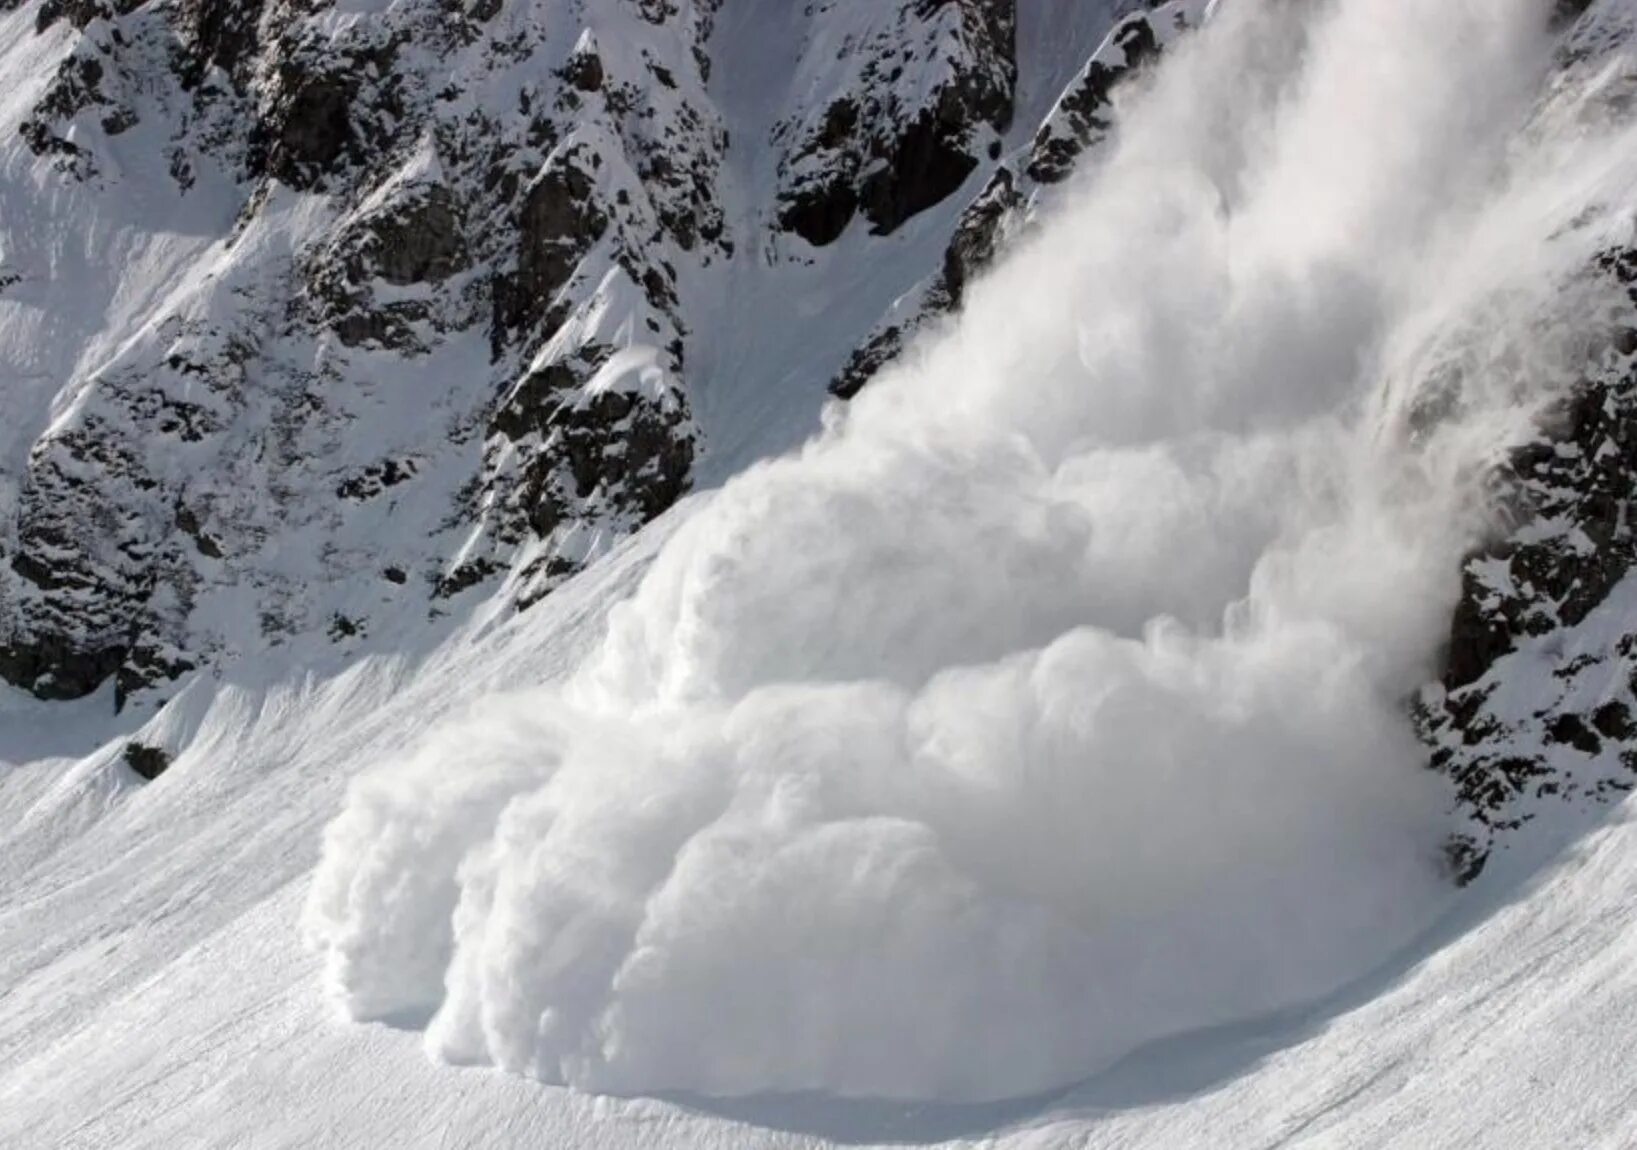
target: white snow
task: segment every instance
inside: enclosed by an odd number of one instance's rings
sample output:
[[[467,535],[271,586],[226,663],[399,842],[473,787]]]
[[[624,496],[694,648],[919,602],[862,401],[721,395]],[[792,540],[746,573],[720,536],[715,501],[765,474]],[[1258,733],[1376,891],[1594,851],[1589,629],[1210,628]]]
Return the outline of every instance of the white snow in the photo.
[[[596,1098],[485,1070],[454,1068],[426,1060],[416,1033],[340,1021],[315,991],[319,964],[294,931],[321,824],[357,761],[415,742],[428,725],[513,678],[549,678],[578,657],[599,628],[601,604],[627,591],[647,549],[626,552],[540,607],[523,630],[445,652],[411,678],[379,664],[317,689],[220,699],[194,735],[194,752],[158,783],[136,788],[110,763],[99,775],[130,793],[94,827],[36,824],[27,838],[48,848],[46,858],[14,866],[24,835],[9,828],[0,887],[9,893],[0,920],[0,1144],[25,1150],[199,1146],[285,1148],[562,1146],[763,1148],[916,1143],[1036,1149],[1074,1146],[1535,1147],[1624,1147],[1635,1137],[1629,1049],[1637,992],[1637,826],[1625,808],[1601,827],[1584,818],[1561,823],[1493,870],[1441,922],[1372,976],[1309,1008],[1160,1044],[1058,1096],[979,1107],[897,1105],[791,1095],[730,1102]],[[64,775],[62,759],[9,768],[0,792],[7,800]],[[12,738],[38,719],[7,725]]]
[[[425,657],[364,660],[330,681],[197,683],[136,734],[178,756],[158,782],[138,786],[104,723],[5,695],[0,710],[0,1146],[817,1146],[921,1142],[1007,1146],[1627,1146],[1637,1135],[1629,1052],[1637,1005],[1637,846],[1629,810],[1548,820],[1459,898],[1436,870],[1442,796],[1403,723],[1403,702],[1432,670],[1461,552],[1485,523],[1481,473],[1577,365],[1554,330],[1599,302],[1571,272],[1629,225],[1633,140],[1594,132],[1516,143],[1546,61],[1533,4],[1348,0],[1313,16],[1311,41],[1269,35],[1261,6],[1231,6],[1167,64],[1099,175],[973,293],[959,326],[878,383],[813,443],[682,506],[519,619],[491,627],[481,615]],[[1455,385],[1458,415],[1417,436],[1406,433],[1417,399]]]
[[[845,422],[795,455],[744,473],[679,528],[594,654],[568,682],[483,711],[362,779],[329,834],[309,911],[332,991],[352,1017],[426,1026],[432,1052],[591,1089],[723,1096],[793,1092],[978,1102],[1051,1090],[1100,1069],[1146,1041],[1307,1001],[1375,967],[1442,908],[1440,792],[1405,724],[1402,701],[1432,674],[1461,556],[1484,526],[1481,476],[1576,365],[1550,338],[1514,339],[1519,320],[1583,307],[1570,275],[1630,223],[1594,210],[1634,172],[1605,166],[1610,143],[1501,157],[1532,103],[1547,49],[1528,4],[1428,10],[1353,0],[1270,61],[1268,14],[1226,16],[1129,116],[1124,144],[1080,197],[979,289],[956,331],[866,391]],[[1461,416],[1415,438],[1403,423],[1455,361],[1468,373]],[[1241,77],[1253,65],[1274,72],[1249,92]]]

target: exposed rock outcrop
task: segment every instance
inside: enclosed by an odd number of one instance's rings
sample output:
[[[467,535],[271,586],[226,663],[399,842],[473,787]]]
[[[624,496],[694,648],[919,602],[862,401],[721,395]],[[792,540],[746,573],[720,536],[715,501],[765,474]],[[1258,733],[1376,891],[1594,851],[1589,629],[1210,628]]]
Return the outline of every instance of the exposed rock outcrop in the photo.
[[[1118,86],[1158,58],[1165,46],[1204,20],[1207,0],[1166,0],[1136,9],[1118,20],[1024,147],[995,163],[983,188],[960,214],[939,268],[897,299],[830,382],[831,393],[843,399],[855,396],[877,372],[900,355],[917,334],[961,307],[966,282],[993,262],[1009,234],[1023,230],[1042,196],[1108,140],[1115,123],[1114,97]],[[844,196],[841,201],[819,201],[821,232],[838,234],[846,222],[838,208],[853,202]]]
[[[911,338],[936,319],[960,308],[968,281],[991,264],[1004,242],[1008,224],[1020,221],[1024,204],[1010,169],[999,168],[982,193],[964,210],[944,254],[941,269],[909,296],[899,302],[863,345],[856,349],[829,388],[838,398],[849,399],[857,394],[879,370],[898,356]]]
[[[834,60],[812,59],[813,83],[831,88],[829,100],[779,124],[774,136],[784,153],[779,169],[778,212],[783,226],[818,247],[832,243],[859,213],[877,234],[891,233],[909,219],[953,194],[979,165],[981,157],[998,152],[1000,135],[1010,126],[1016,82],[1015,0],[901,0],[884,6],[867,0],[827,0],[816,18],[856,28],[840,42]],[[873,8],[869,21],[840,10],[862,4]]]
[[[1475,877],[1502,835],[1529,821],[1539,799],[1599,801],[1637,788],[1637,730],[1630,717],[1637,698],[1637,636],[1609,605],[1637,562],[1637,326],[1618,327],[1602,369],[1582,384],[1544,423],[1540,440],[1516,451],[1496,483],[1513,522],[1509,530],[1466,562],[1441,684],[1425,693],[1416,712],[1436,767],[1452,776],[1470,829],[1451,842],[1451,856],[1462,878]],[[1600,271],[1626,285],[1632,304],[1626,323],[1637,323],[1637,255],[1625,250],[1603,258]]]
[[[765,107],[732,106],[755,180],[728,165],[732,135],[717,34],[721,0],[415,0],[345,12],[326,0],[10,0],[19,43],[0,42],[44,77],[1,128],[40,180],[28,234],[0,235],[7,306],[28,307],[48,362],[27,398],[0,398],[11,424],[35,429],[0,465],[0,677],[47,697],[78,697],[113,679],[118,701],[156,702],[183,675],[278,650],[302,665],[344,659],[482,592],[525,606],[685,494],[711,446],[695,417],[695,393],[735,370],[743,284],[800,312],[802,276],[832,258],[837,281],[865,285],[811,368],[815,415],[828,377],[860,343],[836,390],[854,391],[924,324],[949,311],[1029,209],[1037,184],[1024,171],[1039,124],[1019,124],[1015,0],[826,0],[769,22],[792,68],[771,79]],[[113,255],[72,284],[49,269],[85,216]],[[914,267],[897,243],[918,229],[932,236]],[[124,267],[159,277],[164,290],[133,289]],[[918,279],[872,334],[869,320]]]

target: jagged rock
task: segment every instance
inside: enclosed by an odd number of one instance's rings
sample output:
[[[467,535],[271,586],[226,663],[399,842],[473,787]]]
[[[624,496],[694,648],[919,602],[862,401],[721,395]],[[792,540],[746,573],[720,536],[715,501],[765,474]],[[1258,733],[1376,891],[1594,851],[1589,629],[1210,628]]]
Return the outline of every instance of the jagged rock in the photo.
[[[726,169],[732,117],[709,88],[718,0],[520,0],[405,0],[340,12],[326,0],[51,0],[38,8],[54,37],[30,46],[53,77],[6,127],[40,156],[39,237],[3,235],[4,283],[33,291],[68,327],[38,333],[43,385],[0,397],[13,426],[41,429],[0,465],[0,676],[49,697],[86,694],[112,678],[119,704],[156,702],[178,677],[245,656],[327,664],[335,635],[349,651],[427,614],[483,587],[528,604],[684,494],[703,443],[689,394],[725,369],[741,281],[778,297],[782,241],[794,230],[823,245],[859,219],[884,232],[940,206],[953,233],[942,261],[881,288],[876,241],[860,234],[850,273],[876,311],[918,277],[935,282],[938,307],[952,307],[1031,193],[1012,158],[1005,190],[994,177],[1017,89],[1013,0],[828,0],[789,14],[790,102],[734,125],[746,155],[769,154],[764,203],[740,203]],[[81,232],[87,210],[114,251],[175,253],[165,292],[130,292],[122,268],[87,262],[86,294],[141,303],[79,318],[29,254]],[[986,190],[958,222],[954,189],[969,182]],[[830,369],[862,333],[838,327]],[[57,348],[97,348],[83,363]]]
[[[114,673],[125,659],[129,649],[120,645],[97,648],[82,647],[69,641],[60,633],[33,636],[16,636],[0,645],[0,677],[44,699],[74,699],[92,693]]]
[[[977,166],[990,145],[1010,124],[1016,80],[1014,0],[900,0],[895,8],[877,8],[867,31],[846,41],[842,59],[850,70],[845,90],[808,116],[783,122],[774,133],[786,151],[780,162],[779,223],[818,247],[836,240],[857,212],[862,212],[877,234],[887,234],[956,191]],[[820,11],[818,19],[850,19],[863,24],[845,0],[831,0]],[[928,60],[925,72],[906,68],[905,60]]]
[[[343,157],[351,157],[356,137],[351,121],[352,82],[346,75],[313,73],[294,67],[286,70],[279,95],[259,125],[252,146],[252,170],[262,170],[296,190],[316,189],[337,168]]]
[[[1555,715],[1545,723],[1545,733],[1549,741],[1567,745],[1587,755],[1597,755],[1602,749],[1602,741],[1581,715],[1570,712]]]
[[[876,234],[889,234],[916,214],[936,204],[957,190],[979,164],[971,146],[970,117],[974,97],[951,87],[943,91],[936,106],[922,111],[906,128],[889,139],[872,143],[869,164],[858,187],[858,198],[864,215],[869,219]]]
[[[125,656],[115,676],[115,697],[116,709],[122,710],[130,699],[140,692],[175,682],[196,669],[197,665],[190,659],[185,657],[171,644],[152,636],[138,636]]]
[[[913,306],[904,309],[904,317],[883,323],[866,343],[854,351],[840,373],[830,384],[830,392],[843,400],[853,398],[882,367],[900,354],[908,338],[938,318],[957,309],[963,301],[966,284],[993,261],[1001,246],[1007,220],[1022,206],[1013,174],[1004,167],[999,169],[979,196],[963,212],[943,257],[940,273],[919,290]]]
[[[70,161],[70,169],[83,178],[95,169],[80,147],[67,138],[62,126],[87,109],[107,106],[111,103],[101,89],[106,71],[103,61],[94,48],[87,46],[71,55],[60,65],[50,87],[20,128],[21,136],[36,156],[61,155]]]
[[[1637,374],[1637,345],[1616,334],[1612,365],[1584,383],[1542,424],[1540,440],[1517,450],[1496,481],[1513,520],[1511,529],[1468,560],[1454,616],[1442,684],[1422,701],[1416,716],[1435,765],[1456,782],[1459,806],[1474,828],[1457,836],[1462,875],[1469,879],[1480,872],[1499,835],[1529,820],[1529,800],[1545,797],[1606,799],[1625,792],[1637,753],[1631,716],[1637,679],[1637,637],[1595,633],[1569,643],[1637,565]],[[1601,272],[1626,285],[1632,315],[1637,316],[1637,253],[1613,252],[1600,261]],[[1529,680],[1543,684],[1538,697],[1525,701],[1497,694],[1494,683],[1523,665],[1530,662]],[[1576,699],[1601,698],[1589,712]]]
[[[1204,5],[1197,0],[1172,0],[1126,15],[1060,98],[1056,107],[1034,138],[1026,171],[1030,179],[1041,184],[1054,184],[1066,178],[1086,151],[1104,139],[1114,126],[1113,99],[1117,86],[1158,57],[1165,43],[1203,18]]]
[[[528,188],[517,218],[518,249],[516,277],[503,285],[497,304],[505,329],[516,329],[540,317],[581,259],[602,236],[609,223],[608,217],[593,195],[595,183],[588,154],[572,148],[558,155]]]
[[[358,216],[306,268],[306,286],[319,322],[332,330],[349,347],[373,346],[422,355],[428,350],[417,330],[421,324],[440,332],[464,329],[476,320],[462,300],[441,300],[431,289],[471,267],[462,211],[450,190],[441,184],[419,184],[384,205]]]
[[[359,474],[348,477],[336,487],[336,493],[339,498],[359,502],[374,498],[388,490],[413,479],[416,473],[416,466],[412,460],[401,461],[389,459],[368,467]]]
[[[512,459],[518,443],[552,443],[556,451],[527,453],[510,471],[501,470],[491,482],[492,498],[522,520],[536,537],[549,538],[573,521],[572,510],[594,502],[610,514],[636,522],[647,521],[666,509],[686,492],[695,453],[684,406],[673,388],[662,381],[634,380],[614,387],[595,384],[595,376],[609,361],[613,349],[592,344],[568,360],[551,363],[523,378],[491,420],[490,433],[503,458]]]
[[[1596,731],[1605,738],[1619,742],[1631,742],[1637,735],[1637,722],[1633,721],[1631,708],[1619,700],[1610,700],[1602,705],[1593,713],[1591,722]]]
[[[265,0],[181,0],[180,37],[187,50],[188,60],[181,77],[186,86],[196,88],[210,68],[219,68],[236,84],[242,85],[246,79],[246,70],[258,47],[258,27],[265,5]]]
[[[963,301],[965,288],[970,279],[990,265],[999,251],[1006,221],[1023,204],[1010,169],[1001,167],[984,190],[964,211],[944,255],[942,270],[942,287],[951,307],[959,307]]]
[[[371,236],[361,252],[355,278],[364,278],[372,272],[391,284],[402,286],[443,281],[469,267],[464,220],[458,201],[447,187],[435,184],[413,200],[371,222]]]
[[[452,598],[469,589],[480,585],[500,570],[499,565],[490,560],[481,557],[459,563],[449,572],[437,581],[434,591],[434,598],[445,599]]]
[[[118,4],[105,0],[43,0],[36,18],[37,31],[43,32],[64,18],[76,28],[82,30],[95,20],[108,18],[118,13],[127,12],[136,6],[141,0],[118,0]]]
[[[830,393],[844,399],[854,397],[884,366],[896,359],[917,334],[960,306],[966,278],[991,263],[1006,236],[1008,220],[1026,219],[1040,190],[1061,182],[1076,165],[1107,140],[1114,123],[1113,90],[1157,56],[1174,38],[1204,21],[1206,0],[1163,0],[1126,15],[1116,23],[1053,108],[1024,155],[1003,159],[957,221],[940,270],[897,299],[830,382]],[[813,243],[827,243],[840,235],[858,207],[851,182],[841,178],[848,169],[832,163],[785,201],[783,222]],[[833,151],[851,130],[856,112],[833,106],[818,142]]]
[[[172,761],[170,754],[163,749],[132,741],[126,744],[122,756],[125,763],[138,775],[145,780],[154,781],[168,769]]]
[[[594,40],[587,34],[579,41],[564,68],[564,76],[573,87],[582,93],[594,93],[602,90],[605,79],[605,70]]]

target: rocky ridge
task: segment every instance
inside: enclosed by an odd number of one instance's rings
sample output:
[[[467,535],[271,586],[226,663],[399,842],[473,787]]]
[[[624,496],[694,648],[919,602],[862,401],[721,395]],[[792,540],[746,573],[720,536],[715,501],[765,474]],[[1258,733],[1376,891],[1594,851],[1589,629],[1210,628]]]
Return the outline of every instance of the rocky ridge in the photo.
[[[455,600],[488,585],[524,606],[685,494],[709,445],[692,409],[709,380],[696,350],[720,345],[746,261],[795,269],[902,257],[887,240],[911,221],[958,235],[935,274],[944,310],[959,302],[959,277],[988,259],[1009,198],[985,189],[956,227],[959,190],[1002,179],[995,161],[1016,137],[1017,15],[1012,0],[832,0],[791,18],[787,48],[797,62],[763,137],[737,141],[743,153],[774,157],[767,201],[734,196],[733,130],[713,84],[721,0],[418,0],[377,10],[323,0],[14,0],[0,19],[7,66],[34,79],[10,107],[4,249],[10,283],[0,309],[13,342],[44,341],[46,326],[76,330],[96,351],[16,368],[33,382],[5,398],[14,423],[38,429],[0,461],[0,677],[46,698],[74,698],[114,682],[116,702],[158,698],[183,675],[282,647],[298,663],[344,660],[371,648],[372,636],[467,609]],[[116,316],[132,285],[111,257],[122,246],[154,253],[170,278],[166,293]],[[112,249],[65,268],[51,244],[87,216]],[[842,326],[820,358],[838,365],[867,332]],[[880,308],[923,271],[910,262],[882,282]]]
[[[1209,6],[1206,0],[1166,0],[1132,10],[1115,22],[1100,45],[1074,77],[1035,132],[1012,153],[998,158],[980,191],[961,212],[938,267],[893,303],[830,383],[830,392],[843,399],[854,397],[879,370],[898,356],[919,334],[960,308],[966,283],[988,266],[1011,238],[1026,228],[1028,220],[1049,203],[1052,187],[1065,181],[1082,162],[1093,157],[1115,129],[1118,88],[1158,58],[1166,45],[1204,21]]]

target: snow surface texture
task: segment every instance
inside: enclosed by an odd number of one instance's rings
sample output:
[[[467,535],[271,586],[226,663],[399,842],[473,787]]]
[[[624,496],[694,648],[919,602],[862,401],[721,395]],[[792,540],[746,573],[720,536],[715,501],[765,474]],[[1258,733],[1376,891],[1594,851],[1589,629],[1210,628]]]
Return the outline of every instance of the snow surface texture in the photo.
[[[10,763],[0,766],[0,891],[0,1144],[11,1150],[174,1150],[179,1146],[264,1150],[541,1147],[764,1150],[916,1144],[1042,1150],[1256,1147],[1487,1150],[1575,1147],[1626,1150],[1637,1136],[1629,1042],[1637,1017],[1637,829],[1628,806],[1603,830],[1553,801],[1523,837],[1540,839],[1502,857],[1436,928],[1393,964],[1315,1007],[1158,1045],[1060,1096],[978,1107],[885,1104],[782,1096],[726,1102],[593,1098],[514,1076],[429,1062],[414,1033],[339,1022],[314,987],[318,963],[291,931],[315,863],[320,827],[363,760],[415,744],[433,724],[509,682],[553,680],[593,642],[609,604],[627,594],[674,518],[491,636],[462,636],[417,668],[374,659],[329,682],[189,695],[139,734],[179,750],[170,772],[145,787],[118,762],[119,740],[85,754],[109,733],[104,707],[50,705],[0,693],[0,729]],[[1571,839],[1578,842],[1535,876],[1529,871]]]
[[[1585,363],[1609,300],[1578,274],[1601,248],[1629,239],[1630,140],[1522,134],[1549,70],[1544,11],[1530,0],[1347,0],[1310,9],[1231,4],[1161,69],[1096,178],[970,296],[959,327],[883,378],[807,448],[739,476],[677,529],[600,644],[562,686],[493,701],[360,780],[329,832],[307,913],[332,992],[352,1017],[426,1026],[431,1051],[593,1090],[731,1095],[787,1091],[970,1101],[1024,1095],[1078,1080],[1150,1040],[1311,1000],[1372,969],[1431,922],[1450,896],[1439,862],[1441,785],[1421,768],[1403,701],[1434,673],[1463,555],[1490,521],[1483,477]]]
[[[114,677],[117,702],[151,714],[194,672],[337,673],[364,656],[428,650],[469,612],[529,605],[683,495],[810,435],[829,380],[889,303],[937,265],[963,198],[1042,122],[1065,81],[1108,33],[1116,0],[1036,0],[1018,20],[1026,90],[969,101],[956,91],[973,72],[1011,74],[1013,0],[719,4],[717,0],[415,0],[341,4],[303,0],[16,0],[0,5],[0,71],[15,79],[0,104],[0,679],[46,698],[79,698]],[[841,101],[880,107],[837,158],[837,174],[869,181],[896,213],[923,205],[886,236],[859,219],[820,249],[779,222],[779,172],[801,140],[778,133]],[[961,163],[884,162],[915,150],[929,116],[960,138]],[[996,134],[1005,103],[1018,113],[1003,140]],[[876,67],[855,73],[863,39]]]

